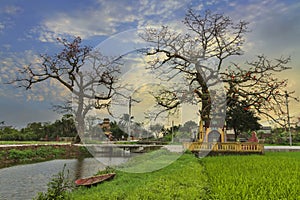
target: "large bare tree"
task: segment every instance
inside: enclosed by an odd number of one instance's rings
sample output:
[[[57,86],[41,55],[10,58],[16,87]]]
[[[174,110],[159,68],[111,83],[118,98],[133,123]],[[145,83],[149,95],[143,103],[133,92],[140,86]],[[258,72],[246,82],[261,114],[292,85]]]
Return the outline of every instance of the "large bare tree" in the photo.
[[[220,14],[215,14],[210,11],[206,11],[203,15],[197,15],[193,10],[189,10],[183,22],[186,29],[182,31],[175,31],[167,27],[163,27],[159,29],[151,28],[147,29],[141,36],[145,41],[151,43],[152,47],[146,54],[152,58],[149,63],[152,69],[168,77],[168,80],[175,79],[179,75],[183,75],[187,81],[190,89],[192,88],[201,106],[200,110],[201,118],[208,126],[210,123],[210,112],[212,108],[212,97],[210,87],[213,87],[219,80],[218,74],[223,65],[224,61],[232,56],[239,55],[243,53],[241,46],[244,42],[244,35],[247,31],[247,22],[241,21],[235,24],[230,18]],[[156,97],[158,104],[168,110],[176,109],[184,100],[177,97],[181,96],[178,91],[183,93],[187,92],[174,88],[174,90],[163,91]]]
[[[93,109],[98,109],[109,108],[110,100],[116,91],[117,84],[117,80],[120,70],[120,64],[116,59],[104,56],[90,47],[82,45],[80,37],[76,37],[73,41],[68,41],[65,39],[58,39],[58,42],[63,45],[62,51],[57,54],[50,56],[46,54],[40,56],[41,62],[23,67],[17,77],[12,83],[16,83],[20,87],[25,87],[28,91],[33,85],[50,80],[56,81],[59,85],[64,87],[69,93],[68,99],[65,104],[56,106],[60,110],[73,110],[77,124],[77,130],[79,134],[84,134],[85,120],[87,113]]]
[[[247,102],[247,109],[253,109],[258,114],[264,115],[278,122],[277,116],[284,114],[283,106],[284,105],[284,88],[286,85],[287,80],[282,80],[274,75],[288,69],[289,58],[282,58],[272,61],[263,56],[258,56],[257,60],[240,65],[232,64],[230,69],[224,63],[234,56],[238,56],[243,54],[242,48],[245,35],[248,31],[247,22],[241,21],[236,23],[228,17],[222,14],[215,14],[208,10],[198,15],[194,10],[188,10],[184,21],[185,29],[179,30],[172,30],[171,28],[164,26],[160,28],[149,28],[141,34],[142,38],[151,44],[151,48],[145,52],[150,58],[149,65],[151,69],[158,73],[159,77],[167,81],[175,79],[179,76],[183,77],[187,80],[187,84],[194,92],[200,105],[199,111],[202,120],[206,126],[210,126],[211,114],[212,109],[218,109],[214,112],[224,112],[217,110],[220,108],[213,108],[213,102],[217,99],[222,99],[222,97],[216,97],[217,89],[212,89],[219,81],[224,82],[225,100],[227,106],[234,105],[238,102]],[[180,104],[191,100],[187,98],[180,99],[186,91],[184,91],[179,88],[172,88],[174,89],[162,90],[154,95],[158,104],[166,111],[176,109]],[[218,104],[223,102],[214,102]]]

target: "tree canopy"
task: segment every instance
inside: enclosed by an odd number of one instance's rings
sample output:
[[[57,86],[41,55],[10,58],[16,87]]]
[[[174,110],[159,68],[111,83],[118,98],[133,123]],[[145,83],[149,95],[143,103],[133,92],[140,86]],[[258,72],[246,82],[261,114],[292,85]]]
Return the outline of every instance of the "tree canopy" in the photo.
[[[253,111],[249,110],[247,102],[246,104],[245,104],[238,102],[235,104],[230,106],[227,111],[226,116],[226,124],[228,129],[233,129],[235,134],[235,140],[237,140],[238,135],[244,132],[259,130],[261,126],[259,122],[260,118],[256,116],[255,115]]]

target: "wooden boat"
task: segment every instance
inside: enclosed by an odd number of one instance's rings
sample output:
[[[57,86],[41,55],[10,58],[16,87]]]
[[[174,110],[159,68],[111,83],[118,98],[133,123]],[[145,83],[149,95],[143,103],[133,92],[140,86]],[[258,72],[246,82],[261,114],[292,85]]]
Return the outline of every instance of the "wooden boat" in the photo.
[[[75,183],[77,186],[91,186],[102,182],[108,180],[112,179],[116,174],[114,173],[108,173],[110,174],[106,174],[98,175],[90,177],[79,179],[76,180]]]

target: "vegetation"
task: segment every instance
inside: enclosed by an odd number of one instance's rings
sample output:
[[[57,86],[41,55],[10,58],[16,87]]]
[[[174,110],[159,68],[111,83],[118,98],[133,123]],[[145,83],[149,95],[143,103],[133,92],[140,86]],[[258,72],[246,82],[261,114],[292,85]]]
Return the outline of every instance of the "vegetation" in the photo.
[[[0,144],[43,144],[47,143],[52,144],[58,143],[61,137],[76,137],[76,130],[75,123],[71,115],[64,115],[61,119],[51,123],[33,122],[29,124],[24,128],[20,130],[10,127],[0,128]],[[227,118],[232,118],[227,123],[228,127],[237,126],[236,129],[238,129],[236,136],[240,134],[250,134],[252,130],[258,129],[259,125],[257,122],[258,118],[253,115],[252,111],[246,110],[240,108],[230,109],[231,113],[228,113]],[[193,138],[198,130],[196,122],[192,121],[188,121],[184,124],[167,128],[160,128],[164,137],[156,139],[157,141],[168,142],[172,140],[172,137],[177,138]],[[265,144],[274,144],[285,145],[289,144],[289,133],[283,128],[274,128],[270,134],[266,134],[258,131],[257,134],[259,139],[265,139]],[[121,129],[121,125],[114,121],[110,123],[110,130],[115,139],[120,141],[126,139],[128,135]],[[294,145],[300,143],[300,126],[292,126],[291,129],[293,141]],[[105,140],[106,136],[99,131],[99,127],[96,129],[98,125],[93,126],[95,127],[91,127],[91,133],[97,136],[97,139]],[[147,139],[154,140],[155,138],[149,132]],[[246,125],[244,119],[248,119]],[[238,117],[242,115],[245,117]]]
[[[51,182],[48,183],[48,188],[47,192],[43,193],[38,193],[37,198],[36,196],[35,200],[63,200],[68,199],[67,194],[70,191],[74,188],[74,184],[72,182],[69,178],[69,172],[68,170],[66,175],[65,170],[66,165],[64,165],[63,170],[56,175],[52,178]]]
[[[277,153],[269,153],[265,156],[251,155],[253,156],[238,156],[216,157],[207,157],[201,161],[209,178],[211,193],[210,197],[213,199],[300,199],[299,189],[300,190],[299,178],[300,174],[300,152],[281,153],[275,152]]]
[[[207,183],[207,177],[202,172],[203,168],[195,158],[190,154],[184,155],[178,160],[169,166],[163,169],[149,173],[126,173],[121,171],[117,171],[117,175],[113,181],[106,182],[90,189],[82,188],[76,190],[70,195],[71,199],[148,199],[197,199],[200,197],[205,195],[205,186]]]
[[[258,138],[262,138],[266,141],[264,141],[265,144],[278,145],[289,145],[289,132],[284,128],[273,128],[270,134],[265,134],[262,132],[258,132]],[[293,145],[299,145],[300,143],[300,129],[297,125],[296,127],[291,127],[291,133]]]
[[[5,150],[0,151],[3,156],[7,156],[5,157],[9,160],[14,160],[14,162],[23,162],[35,160],[43,160],[47,159],[56,158],[63,156],[65,153],[65,149],[61,148],[56,148],[49,146],[43,146],[35,149],[21,149],[23,150],[15,149],[11,149],[6,152]]]
[[[167,167],[163,169],[149,173],[134,174],[117,171],[117,176],[111,181],[103,183],[91,188],[80,188],[72,192],[69,197],[72,199],[152,199],[243,199],[300,199],[299,192],[300,186],[299,182],[300,170],[300,152],[284,152],[280,153],[268,153],[264,156],[258,155],[240,156],[207,157],[200,159],[196,158],[191,154],[185,154],[176,161]]]
[[[91,156],[87,149],[84,147],[79,147],[71,146],[73,147],[53,146],[38,146],[38,147],[22,149],[18,149],[0,150],[0,168],[3,167],[11,166],[11,165],[37,162],[54,159],[62,159],[60,158],[66,159],[82,157],[89,157]]]
[[[261,126],[258,121],[261,119],[257,117],[256,117],[253,111],[251,111],[244,106],[243,103],[236,103],[235,105],[231,105],[227,110],[226,117],[226,124],[228,129],[233,129],[234,131],[235,137],[235,141],[237,141],[238,135],[242,133],[243,132],[249,132],[259,130]]]
[[[61,137],[75,137],[77,133],[74,120],[71,114],[65,114],[61,119],[56,121],[52,123],[46,122],[45,123],[39,122],[28,123],[27,127],[23,128],[20,130],[18,130],[12,127],[7,126],[3,128],[0,127],[0,140],[13,141],[25,141],[36,140],[34,141],[43,140],[45,141],[50,140],[57,140]]]
[[[0,141],[0,145],[4,145],[19,144],[47,144],[51,145],[58,144],[65,144],[65,142],[51,141],[38,141],[32,140],[34,141]]]

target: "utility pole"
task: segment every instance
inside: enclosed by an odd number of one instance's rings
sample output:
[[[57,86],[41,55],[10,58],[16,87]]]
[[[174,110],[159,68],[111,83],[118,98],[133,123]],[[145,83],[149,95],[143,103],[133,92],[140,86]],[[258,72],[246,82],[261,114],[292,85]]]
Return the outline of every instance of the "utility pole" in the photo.
[[[289,142],[291,147],[292,145],[292,138],[291,133],[290,122],[289,107],[289,103],[288,101],[289,95],[287,91],[285,91],[286,102],[287,114],[288,131],[289,133]]]
[[[171,143],[175,142],[174,141],[174,120],[172,120],[172,125],[171,130],[172,138]]]
[[[132,98],[130,95],[129,100],[129,117],[128,121],[129,119],[128,124],[128,140],[132,140],[130,139],[131,135],[131,126],[130,128],[131,124],[131,110],[132,104],[131,106]]]

